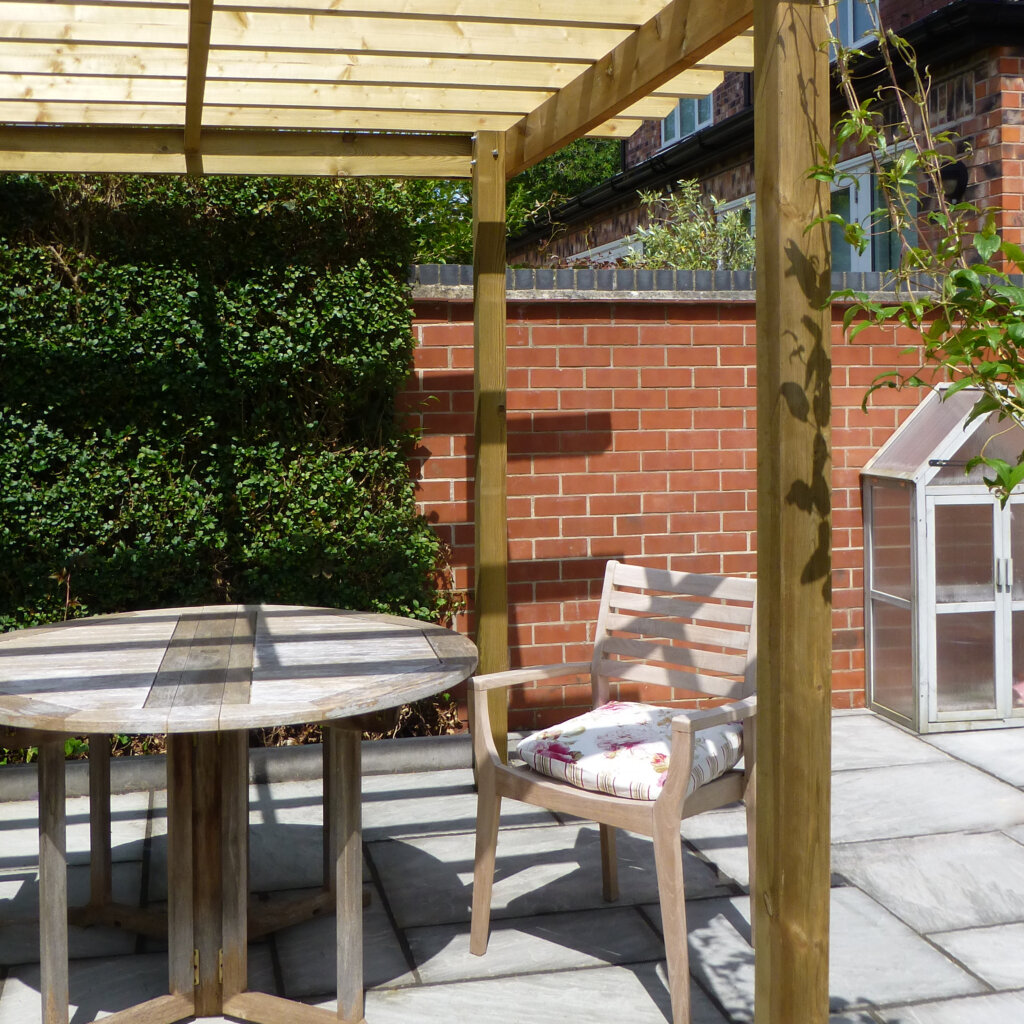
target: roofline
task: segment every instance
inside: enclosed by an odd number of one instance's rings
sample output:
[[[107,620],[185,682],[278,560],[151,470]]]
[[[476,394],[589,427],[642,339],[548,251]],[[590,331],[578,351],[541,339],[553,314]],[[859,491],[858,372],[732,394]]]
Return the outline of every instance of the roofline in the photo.
[[[554,223],[577,223],[588,214],[609,209],[622,199],[641,190],[658,189],[695,174],[705,166],[709,157],[724,160],[750,150],[752,146],[754,119],[752,107],[699,131],[673,146],[581,193],[549,212],[546,220],[510,237],[508,247],[525,245],[544,237]],[[1013,42],[1007,33],[1024,31],[1024,4],[1009,0],[954,0],[899,33],[917,51],[924,54],[927,64],[952,61],[976,51]],[[881,58],[872,55],[875,45],[866,47],[867,56],[857,64],[858,84],[869,85],[872,77],[882,69]]]

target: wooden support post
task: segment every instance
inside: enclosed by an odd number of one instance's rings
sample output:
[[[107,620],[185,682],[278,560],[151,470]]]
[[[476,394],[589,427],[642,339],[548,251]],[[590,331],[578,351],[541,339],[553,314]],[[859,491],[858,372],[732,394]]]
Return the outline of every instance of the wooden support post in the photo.
[[[758,577],[758,737],[756,831],[756,891],[752,897],[756,936],[755,1013],[756,1024],[826,1024],[828,1012],[831,598],[830,501],[830,270],[826,224],[807,231],[809,221],[828,212],[828,188],[806,176],[817,157],[816,143],[829,137],[829,75],[824,8],[814,0],[759,0],[755,5],[755,165],[757,196]]]
[[[508,669],[507,520],[506,352],[505,347],[506,309],[505,134],[481,131],[475,138],[473,165],[473,208],[475,459],[475,588],[476,640],[479,652],[478,673],[488,673]],[[499,689],[488,692],[488,706],[494,737],[502,755],[507,747],[507,692]]]
[[[38,768],[39,778],[39,831],[40,983],[43,1024],[67,1024],[69,1016],[67,888],[64,736],[40,743]]]

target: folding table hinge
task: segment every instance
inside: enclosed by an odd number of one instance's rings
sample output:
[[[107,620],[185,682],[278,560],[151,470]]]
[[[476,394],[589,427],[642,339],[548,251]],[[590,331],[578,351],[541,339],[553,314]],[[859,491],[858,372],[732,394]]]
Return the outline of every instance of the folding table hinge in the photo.
[[[222,986],[224,978],[224,953],[223,949],[218,949],[218,981]]]
[[[193,951],[192,961],[193,969],[193,984],[195,988],[200,984],[200,954],[198,948],[194,948]]]

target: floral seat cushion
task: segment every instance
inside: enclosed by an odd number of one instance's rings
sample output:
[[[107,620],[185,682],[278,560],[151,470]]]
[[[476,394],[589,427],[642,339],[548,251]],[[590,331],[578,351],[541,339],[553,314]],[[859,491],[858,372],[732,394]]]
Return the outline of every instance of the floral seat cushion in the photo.
[[[522,740],[518,747],[519,756],[535,770],[583,789],[638,800],[655,800],[664,784],[669,762],[672,718],[679,713],[678,709],[626,702],[610,702],[552,728],[536,732]],[[742,757],[742,725],[732,723],[699,731],[694,735],[694,758],[687,790],[688,794],[734,767]]]

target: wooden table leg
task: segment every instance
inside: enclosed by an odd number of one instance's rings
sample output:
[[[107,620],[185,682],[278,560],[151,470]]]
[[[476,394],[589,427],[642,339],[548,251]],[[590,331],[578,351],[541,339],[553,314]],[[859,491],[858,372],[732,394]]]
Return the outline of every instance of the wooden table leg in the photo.
[[[362,913],[361,764],[361,734],[358,728],[341,723],[325,729],[326,739],[332,746],[330,761],[332,774],[330,785],[333,796],[332,817],[336,817],[336,825],[332,830],[335,846],[334,872],[337,903],[337,985],[338,1020],[347,1024],[359,1024],[364,1018]]]
[[[89,803],[90,825],[90,907],[97,908],[109,905],[112,901],[111,807],[110,786],[110,740],[105,734],[89,735]]]
[[[39,882],[41,991],[43,1024],[69,1024],[67,872],[66,858],[65,761],[63,736],[41,743],[39,750]]]
[[[248,830],[249,822],[248,784],[248,733],[243,730],[220,734],[221,753],[222,888],[223,892],[222,941],[222,990],[224,1001],[247,989]]]
[[[193,830],[192,813],[193,737],[186,734],[172,734],[167,736],[168,868],[168,903],[167,908],[169,991],[172,995],[184,996],[192,1000],[194,991],[193,892]]]

